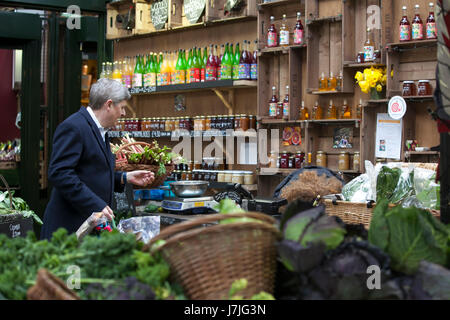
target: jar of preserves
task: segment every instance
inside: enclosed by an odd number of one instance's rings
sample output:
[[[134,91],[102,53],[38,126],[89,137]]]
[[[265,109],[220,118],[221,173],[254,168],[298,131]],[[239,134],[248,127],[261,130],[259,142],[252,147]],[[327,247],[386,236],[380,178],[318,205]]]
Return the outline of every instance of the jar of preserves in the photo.
[[[289,156],[288,167],[290,169],[296,168],[295,167],[295,156]]]
[[[420,96],[428,96],[432,95],[432,88],[429,80],[419,80],[418,86],[418,90],[417,95]]]
[[[358,171],[359,173],[360,167],[360,152],[355,152],[353,160],[353,169],[354,171]]]
[[[161,118],[159,129],[161,131],[166,131],[165,127],[166,119],[167,118]]]
[[[403,86],[403,91],[402,95],[405,97],[410,96],[416,96],[416,86],[414,82],[415,81],[404,81]]]
[[[218,114],[215,118],[214,129],[216,130],[220,130],[221,128],[222,117],[219,115]]]
[[[198,170],[197,173],[197,181],[203,181],[204,179],[204,171],[200,170]]]
[[[242,185],[244,184],[244,174],[242,172],[238,171],[234,171],[232,175],[232,183],[238,183]]]
[[[183,181],[187,180],[187,172],[185,171],[181,171],[181,180]]]
[[[240,124],[241,122],[241,128],[243,131],[247,131],[249,128],[249,117],[247,115],[243,114],[242,116],[241,114],[241,119]]]
[[[234,115],[234,130],[240,129],[240,115]]]
[[[213,115],[212,117],[211,115],[210,122],[211,130],[216,130],[216,125],[217,119],[215,115]]]
[[[244,172],[244,185],[251,185],[255,184],[255,177],[253,173],[254,172],[249,171],[245,171],[247,172]]]
[[[295,167],[296,169],[300,169],[302,166],[302,164],[304,160],[305,156],[303,152],[299,151],[298,151],[295,156]]]
[[[232,129],[230,130],[234,129],[234,115],[229,115],[228,118],[228,125],[227,129]]]
[[[254,129],[254,130],[258,129],[256,127],[256,116],[252,115],[250,115],[249,118],[249,129]]]
[[[170,128],[170,118],[168,117],[166,118],[165,119],[165,131],[171,131]]]
[[[207,131],[211,130],[211,116],[207,116],[205,119],[205,130]]]
[[[281,153],[280,166],[281,169],[288,169],[289,167],[289,154],[285,151]]]
[[[217,182],[225,182],[225,172],[223,171],[218,171],[217,176]]]
[[[197,170],[201,169],[201,162],[196,160],[194,160],[193,165],[194,165],[194,169]]]
[[[277,168],[277,161],[278,157],[276,152],[275,151],[271,151],[269,159],[269,168]]]
[[[192,171],[187,171],[187,180],[192,181],[193,179]]]
[[[318,151],[316,157],[316,165],[319,166],[323,167],[327,167],[327,157],[326,153],[322,151]]]
[[[344,171],[349,170],[349,153],[344,151],[340,153],[339,157],[338,168],[340,171]]]
[[[232,182],[233,172],[231,171],[226,171],[225,174],[225,180],[224,182],[232,183],[230,182]]]
[[[173,130],[179,130],[180,128],[180,119],[179,117],[175,117],[174,119],[173,126]]]

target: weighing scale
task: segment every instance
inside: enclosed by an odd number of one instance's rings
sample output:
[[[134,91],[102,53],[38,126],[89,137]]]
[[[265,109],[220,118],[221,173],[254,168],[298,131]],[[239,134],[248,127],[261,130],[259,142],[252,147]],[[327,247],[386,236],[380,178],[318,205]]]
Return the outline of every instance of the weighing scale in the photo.
[[[206,197],[186,198],[176,198],[163,200],[161,206],[162,208],[170,213],[185,214],[197,214],[214,213],[218,213],[213,208],[218,204],[212,196],[204,196]]]

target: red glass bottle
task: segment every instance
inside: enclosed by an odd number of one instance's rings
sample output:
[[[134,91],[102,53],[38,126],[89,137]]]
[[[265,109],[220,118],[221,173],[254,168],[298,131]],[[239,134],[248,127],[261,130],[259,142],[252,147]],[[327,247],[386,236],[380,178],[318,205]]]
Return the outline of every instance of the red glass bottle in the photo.
[[[294,44],[297,45],[302,45],[304,42],[304,28],[301,21],[301,12],[297,12],[297,20],[294,32]]]
[[[251,60],[250,54],[248,50],[247,42],[248,41],[244,40],[243,51],[242,49],[239,65],[239,79],[242,80],[250,80],[250,74]]]
[[[278,43],[277,31],[274,24],[274,16],[271,16],[270,19],[270,26],[268,30],[267,43],[267,47],[277,47]]]
[[[415,16],[412,22],[412,40],[424,40],[423,24],[422,20],[420,16],[420,7],[419,5],[415,5]]]
[[[429,15],[427,19],[426,32],[426,39],[437,39],[436,21],[435,19],[434,6],[433,2],[430,2],[429,7]]]
[[[405,6],[402,7],[403,15],[403,16],[400,22],[400,24],[399,31],[400,29],[399,39],[401,42],[406,41],[410,41],[411,39],[411,26],[409,20],[408,22],[407,13],[407,7]]]
[[[213,45],[210,45],[210,53],[208,59],[206,63],[205,77],[205,81],[213,81],[217,80],[217,71],[216,64],[214,56],[213,47]]]
[[[255,40],[255,47],[253,52],[251,56],[252,60],[251,64],[250,71],[251,80],[257,80],[257,72],[258,74],[257,65],[257,40]]]

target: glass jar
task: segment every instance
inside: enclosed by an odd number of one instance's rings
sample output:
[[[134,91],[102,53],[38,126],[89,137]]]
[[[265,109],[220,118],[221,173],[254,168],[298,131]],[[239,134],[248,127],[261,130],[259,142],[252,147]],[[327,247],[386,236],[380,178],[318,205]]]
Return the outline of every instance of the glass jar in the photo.
[[[234,130],[240,129],[240,116],[238,115],[234,115]]]
[[[364,57],[364,55],[365,57],[364,52],[359,52],[357,56],[357,60],[356,58],[357,63],[363,63],[365,62]]]
[[[181,180],[183,181],[187,180],[187,172],[185,171],[181,171]]]
[[[353,160],[353,170],[359,172],[360,168],[360,152],[355,152]]]
[[[289,154],[286,152],[282,152],[281,155],[280,164],[280,168],[283,169],[288,169],[289,167]]]
[[[377,63],[381,62],[381,51],[379,50],[375,50],[374,53],[374,61]]]
[[[323,167],[327,167],[327,157],[326,153],[322,151],[318,151],[316,157],[316,165],[319,166]]]
[[[166,118],[165,119],[165,124],[164,128],[165,126],[165,131],[171,131],[170,128],[170,118],[168,117]]]
[[[250,115],[249,118],[249,129],[254,129],[254,130],[258,129],[256,127],[256,116],[252,115]]]
[[[224,182],[232,183],[230,182],[232,182],[233,172],[231,171],[226,171],[225,174],[225,180]]]
[[[179,130],[180,128],[180,120],[179,122],[180,118],[179,117],[175,117],[174,119],[173,126],[173,130]]]
[[[225,182],[225,172],[223,171],[218,171],[217,176],[217,182]]]
[[[251,185],[255,184],[255,177],[253,173],[254,172],[249,171],[245,171],[247,172],[244,172],[244,185]]]
[[[276,152],[275,151],[271,151],[269,158],[269,168],[277,168],[277,159],[278,157]]]
[[[305,156],[303,152],[299,151],[298,151],[295,156],[295,167],[296,169],[300,169],[304,160]]]
[[[418,90],[417,95],[420,96],[428,96],[432,95],[432,88],[429,80],[419,80],[418,86]]]
[[[193,176],[192,171],[187,171],[187,180],[192,181],[193,180]]]
[[[295,156],[289,156],[288,167],[290,169],[296,168],[295,167]]]
[[[217,128],[216,129],[217,123],[217,119],[215,115],[213,115],[212,117],[211,115],[210,122],[211,130],[216,130]]]
[[[329,107],[328,105],[327,114],[327,119],[337,119],[337,110],[334,104],[332,103],[330,103]]]
[[[340,171],[344,171],[349,170],[349,153],[344,151],[340,153],[339,157],[338,168]]]
[[[230,182],[235,183],[244,184],[244,175],[243,173],[239,171],[234,171],[232,175],[232,181]]]
[[[205,130],[207,131],[211,130],[211,116],[207,116],[205,119]]]
[[[403,91],[402,95],[405,97],[410,96],[415,96],[416,94],[416,86],[414,82],[415,81],[404,81],[403,84]]]
[[[234,128],[234,115],[229,115],[228,118],[228,125],[227,129],[229,129],[233,130]]]
[[[204,179],[204,171],[200,170],[198,170],[197,173],[197,181],[203,181]]]
[[[249,128],[249,117],[247,115],[243,114],[242,116],[241,114],[241,119],[240,124],[241,122],[241,128],[243,131],[247,131]]]
[[[165,125],[166,123],[166,118],[164,117],[165,118],[161,118],[159,130],[162,131],[166,131]]]
[[[193,165],[194,165],[194,169],[197,170],[201,169],[201,162],[200,162],[196,160],[194,160]]]

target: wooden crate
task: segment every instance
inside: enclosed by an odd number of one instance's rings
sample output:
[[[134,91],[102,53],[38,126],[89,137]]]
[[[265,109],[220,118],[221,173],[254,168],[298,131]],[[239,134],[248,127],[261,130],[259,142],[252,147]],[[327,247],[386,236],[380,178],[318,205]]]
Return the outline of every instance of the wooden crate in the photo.
[[[143,0],[131,0],[127,1],[120,1],[113,3],[107,3],[107,26],[106,39],[116,39],[128,37],[139,34],[149,33],[156,30],[155,29],[151,22],[150,12],[151,4],[150,4]],[[128,14],[127,13],[132,5],[135,17],[135,26],[133,29],[129,30],[122,29],[120,25],[116,21],[118,15]]]

